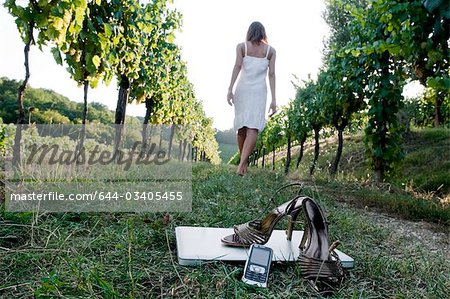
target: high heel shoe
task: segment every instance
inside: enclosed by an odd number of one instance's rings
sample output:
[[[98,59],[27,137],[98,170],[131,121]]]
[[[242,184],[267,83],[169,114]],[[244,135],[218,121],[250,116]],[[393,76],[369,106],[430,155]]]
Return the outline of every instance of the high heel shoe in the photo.
[[[288,219],[287,240],[291,240],[294,224],[296,221],[298,215],[302,209],[302,201],[303,197],[299,195],[301,191],[302,184],[298,183],[294,183],[287,185],[280,188],[275,192],[271,199],[272,203],[274,201],[274,197],[282,190],[292,186],[299,186],[300,188],[295,197],[291,200],[279,206],[273,210],[262,220],[254,220],[234,226],[234,234],[223,237],[221,241],[226,245],[240,247],[247,247],[253,244],[264,244],[268,241],[277,222],[283,217],[287,215]]]
[[[330,291],[342,280],[343,274],[343,270],[341,262],[334,249],[339,245],[339,241],[330,244],[328,229],[328,223],[320,206],[312,198],[305,197],[302,203],[303,210],[306,220],[306,224],[303,236],[300,245],[300,253],[298,260],[301,270],[301,276],[305,278],[313,289],[322,294]]]

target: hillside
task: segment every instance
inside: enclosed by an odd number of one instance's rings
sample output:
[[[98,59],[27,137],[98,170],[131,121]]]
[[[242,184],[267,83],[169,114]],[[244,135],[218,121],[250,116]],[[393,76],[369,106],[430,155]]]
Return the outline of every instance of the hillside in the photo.
[[[404,139],[402,146],[404,150],[404,158],[400,166],[392,176],[386,179],[386,183],[394,184],[399,188],[412,188],[417,191],[433,193],[445,196],[450,194],[450,156],[449,152],[450,146],[450,131],[444,127],[437,129],[413,129]],[[338,179],[348,181],[365,181],[370,173],[367,169],[367,159],[361,134],[345,136],[343,155],[340,164]],[[337,138],[331,137],[320,141],[320,152],[315,178],[327,179],[329,166],[334,158],[337,145]],[[313,144],[309,142],[305,148],[304,156],[296,172],[295,166],[299,152],[299,146],[294,146],[292,152],[291,172],[293,176],[305,177],[308,172],[310,164],[313,158]],[[276,160],[281,164],[285,164],[285,151],[281,150],[277,153]]]
[[[343,154],[337,176],[332,180],[328,172],[335,155],[337,144],[336,137],[329,137],[320,140],[320,153],[314,174],[310,177],[309,172],[314,153],[314,144],[310,141],[305,144],[304,155],[297,170],[296,164],[299,153],[300,146],[296,145],[292,147],[292,159],[288,175],[289,179],[304,181],[335,193],[341,199],[360,207],[370,206],[375,209],[408,219],[419,220],[423,219],[435,222],[442,222],[442,212],[448,217],[450,210],[450,130],[446,128],[428,128],[424,129],[412,129],[404,139],[402,146],[405,154],[404,159],[395,173],[378,186],[373,185],[370,172],[367,168],[368,164],[362,134],[345,135]],[[276,150],[275,157],[275,172],[284,173],[286,160],[286,148]],[[265,156],[265,166],[266,170],[272,170],[272,153]],[[256,167],[261,168],[262,157],[256,161]],[[383,196],[379,196],[381,189]],[[237,161],[235,155],[233,162]],[[442,207],[446,207],[444,213]],[[373,195],[367,196],[368,192]]]
[[[216,132],[215,137],[219,145],[220,156],[223,163],[227,163],[233,156],[237,151],[238,147],[237,149],[236,133],[233,129],[230,129],[222,131],[220,130]]]
[[[51,90],[39,88],[33,88],[29,86],[26,90],[24,101],[24,106],[26,113],[26,119],[30,122],[40,124],[46,123],[63,124],[80,124],[82,119],[83,103],[73,102],[66,97]],[[5,123],[15,123],[17,119],[17,92],[20,82],[3,77],[0,80],[0,118]],[[93,102],[88,105],[88,110],[87,121],[91,123],[102,123],[107,124],[114,123],[114,112],[108,109],[106,105],[97,102]],[[143,119],[129,116],[128,123],[141,123]]]

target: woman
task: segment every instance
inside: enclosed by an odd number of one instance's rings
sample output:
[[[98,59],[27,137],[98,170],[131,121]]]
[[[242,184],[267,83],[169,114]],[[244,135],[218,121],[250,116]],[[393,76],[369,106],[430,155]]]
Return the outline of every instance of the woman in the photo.
[[[259,22],[253,22],[250,26],[247,33],[246,41],[237,45],[236,52],[236,59],[227,96],[228,104],[234,105],[235,111],[234,128],[237,132],[237,139],[240,156],[240,162],[237,170],[237,174],[243,176],[247,171],[248,159],[249,155],[253,152],[259,132],[262,131],[265,125],[265,113],[267,94],[266,78],[268,69],[269,82],[272,98],[269,110],[270,116],[276,112],[275,79],[275,66],[276,52],[274,48],[268,45],[267,38],[264,26]],[[233,88],[239,73],[241,73],[234,93]]]

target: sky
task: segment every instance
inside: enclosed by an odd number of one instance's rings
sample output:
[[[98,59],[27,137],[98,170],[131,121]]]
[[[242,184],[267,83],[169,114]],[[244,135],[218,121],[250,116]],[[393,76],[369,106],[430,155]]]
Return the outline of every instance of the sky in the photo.
[[[277,50],[276,71],[276,96],[278,105],[285,105],[295,97],[295,90],[291,81],[295,81],[294,75],[301,80],[307,78],[309,73],[313,78],[321,65],[323,43],[328,33],[328,28],[322,17],[325,6],[323,1],[289,0],[174,0],[174,7],[183,14],[182,31],[176,34],[176,43],[181,47],[183,60],[187,62],[189,80],[193,83],[196,96],[202,102],[206,115],[213,118],[213,127],[222,130],[231,129],[235,110],[225,101],[235,59],[235,49],[237,44],[244,41],[248,27],[252,21],[260,21],[265,26],[269,44]],[[41,51],[36,47],[32,47],[30,53],[30,68],[31,76],[29,82],[30,87],[51,89],[74,101],[83,102],[83,89],[72,80],[64,67],[56,64],[48,46]],[[24,47],[13,19],[2,5],[0,9],[0,40],[3,41],[0,47],[0,77],[4,76],[18,80],[23,80],[25,74],[23,48]],[[88,100],[102,103],[115,110],[117,98],[117,85],[114,79],[108,86],[101,84],[96,88],[89,90]],[[145,116],[145,105],[129,104],[127,108],[127,115]],[[24,3],[28,1],[18,1]]]

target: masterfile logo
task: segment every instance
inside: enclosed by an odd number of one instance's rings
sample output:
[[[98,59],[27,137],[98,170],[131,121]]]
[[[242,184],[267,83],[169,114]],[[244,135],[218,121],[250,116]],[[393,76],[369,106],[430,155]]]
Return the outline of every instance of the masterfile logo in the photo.
[[[192,196],[192,167],[191,162],[192,146],[188,141],[190,135],[188,129],[171,126],[149,126],[144,129],[142,125],[110,125],[97,124],[93,125],[25,125],[9,126],[10,136],[21,136],[20,143],[14,143],[6,148],[5,178],[6,194],[6,207],[8,211],[33,211],[37,209],[52,212],[94,212],[98,211],[113,212],[137,212],[190,211]],[[121,136],[117,138],[119,132]]]

